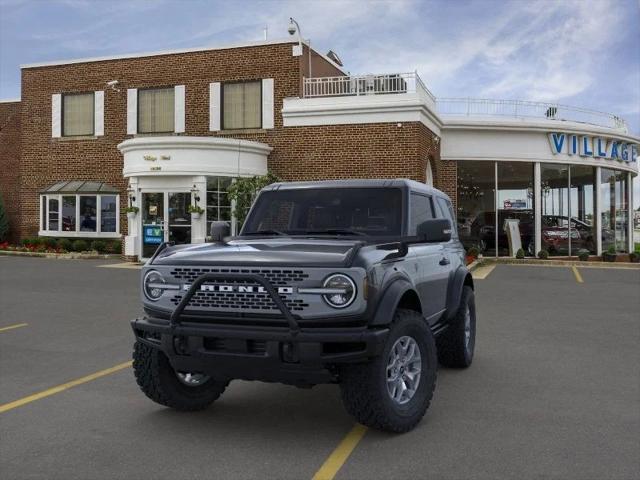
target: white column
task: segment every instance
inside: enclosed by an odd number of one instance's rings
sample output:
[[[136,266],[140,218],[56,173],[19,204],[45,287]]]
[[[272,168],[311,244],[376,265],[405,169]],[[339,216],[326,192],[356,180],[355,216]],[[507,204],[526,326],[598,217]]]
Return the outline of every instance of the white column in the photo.
[[[137,256],[139,260],[141,257],[141,237],[140,237],[142,217],[143,213],[141,208],[137,215],[131,220],[127,219],[127,234],[124,238],[124,252],[126,256]],[[138,177],[131,177],[129,180],[129,188],[134,190],[135,201],[131,202],[131,206],[141,206],[141,194],[138,190]],[[129,199],[127,197],[127,204],[129,203]]]
[[[596,167],[596,178],[594,186],[595,202],[595,219],[594,219],[596,227],[596,255],[602,255],[602,232],[601,209],[602,205],[601,192],[601,167]]]
[[[634,213],[633,204],[634,199],[633,190],[633,177],[630,171],[627,174],[628,198],[628,252],[630,253],[634,251],[634,245]]]
[[[199,219],[194,220],[192,216],[191,233],[191,243],[204,243],[208,234],[207,232],[206,211],[206,200],[207,176],[194,176],[192,185],[194,185],[198,192],[193,195],[201,197],[198,204],[201,208],[205,209],[205,213],[201,215]]]
[[[534,217],[535,239],[534,243],[535,247],[534,256],[542,249],[541,228],[542,197],[541,192],[541,167],[539,162],[534,163]]]

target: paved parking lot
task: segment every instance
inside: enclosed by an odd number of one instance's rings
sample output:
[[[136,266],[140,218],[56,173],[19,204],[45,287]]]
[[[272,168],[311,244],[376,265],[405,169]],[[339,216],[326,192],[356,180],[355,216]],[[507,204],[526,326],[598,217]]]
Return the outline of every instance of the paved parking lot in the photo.
[[[343,410],[337,386],[322,386],[309,390],[259,383],[233,382],[223,397],[204,413],[177,413],[152,403],[139,391],[128,366],[133,338],[127,321],[139,313],[137,269],[99,268],[105,261],[68,261],[33,258],[0,257],[0,475],[3,479],[109,479],[113,478],[194,479],[311,479],[355,424]],[[413,432],[398,436],[368,430],[334,478],[341,479],[484,479],[513,478],[638,479],[640,470],[640,270],[579,268],[580,284],[571,268],[550,268],[500,265],[476,284],[479,319],[475,362],[467,371],[440,369],[434,400],[423,422]],[[101,371],[100,375],[56,392],[50,389]],[[51,394],[38,399],[39,391]]]

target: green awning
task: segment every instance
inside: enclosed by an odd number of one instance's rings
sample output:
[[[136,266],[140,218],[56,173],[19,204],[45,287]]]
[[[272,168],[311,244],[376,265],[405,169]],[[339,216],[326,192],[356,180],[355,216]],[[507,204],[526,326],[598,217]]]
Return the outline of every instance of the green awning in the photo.
[[[121,190],[106,183],[97,181],[80,181],[74,180],[72,181],[68,181],[58,182],[41,191],[42,194],[52,193],[61,194],[86,194],[90,193],[99,194],[119,194]]]

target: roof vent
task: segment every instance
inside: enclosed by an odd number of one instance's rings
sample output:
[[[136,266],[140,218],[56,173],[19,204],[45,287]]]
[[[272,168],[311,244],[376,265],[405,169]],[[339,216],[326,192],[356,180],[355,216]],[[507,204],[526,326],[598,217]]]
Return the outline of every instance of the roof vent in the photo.
[[[339,56],[332,50],[329,50],[331,51],[327,52],[326,56],[339,66],[341,67],[344,65],[343,64]]]

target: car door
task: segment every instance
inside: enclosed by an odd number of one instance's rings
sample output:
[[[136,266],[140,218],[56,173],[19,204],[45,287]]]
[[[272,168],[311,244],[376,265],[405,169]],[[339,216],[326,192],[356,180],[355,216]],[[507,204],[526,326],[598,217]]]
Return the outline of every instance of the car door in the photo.
[[[444,246],[436,243],[419,243],[411,245],[411,253],[417,263],[417,269],[415,275],[415,283],[421,302],[424,316],[432,323],[437,320],[446,307],[446,294],[448,274],[448,268]],[[409,210],[409,236],[416,235],[418,225],[427,220],[435,218],[435,211],[432,197],[423,193],[411,192]]]

